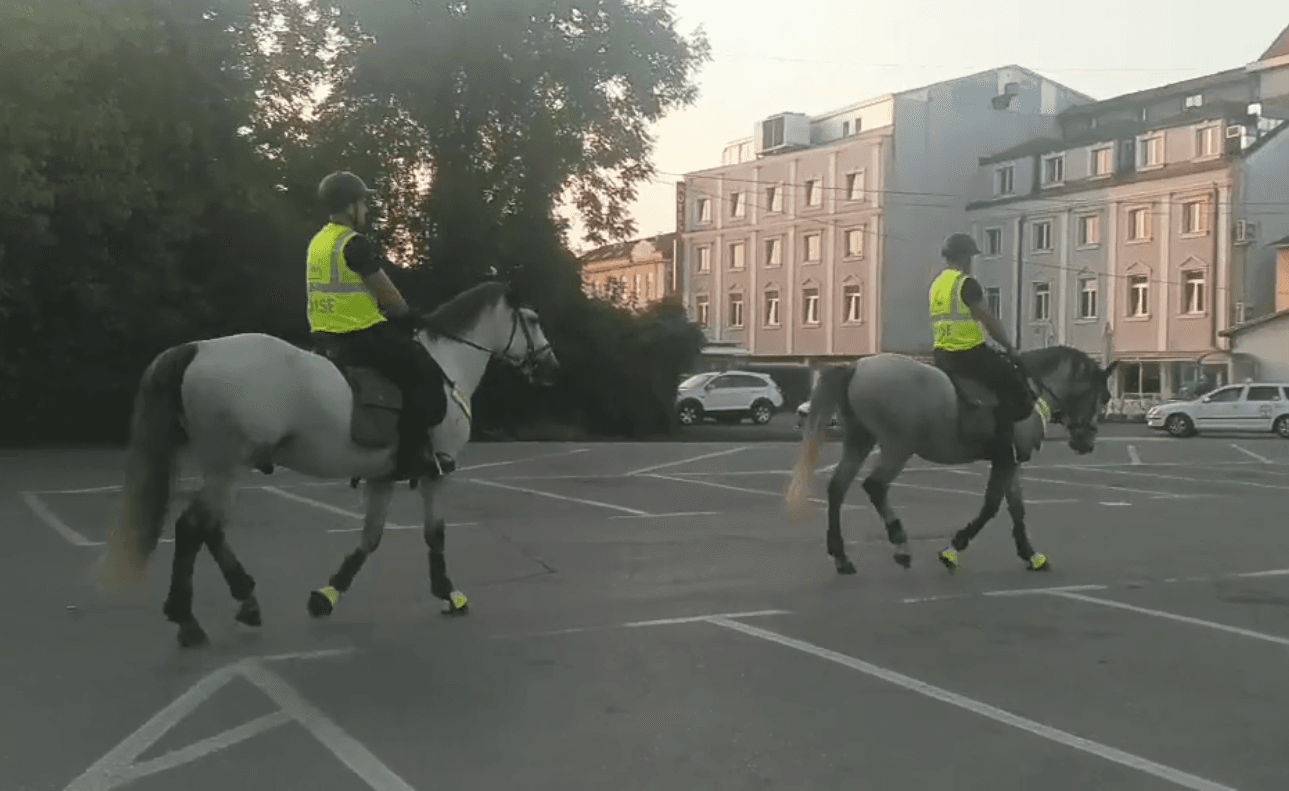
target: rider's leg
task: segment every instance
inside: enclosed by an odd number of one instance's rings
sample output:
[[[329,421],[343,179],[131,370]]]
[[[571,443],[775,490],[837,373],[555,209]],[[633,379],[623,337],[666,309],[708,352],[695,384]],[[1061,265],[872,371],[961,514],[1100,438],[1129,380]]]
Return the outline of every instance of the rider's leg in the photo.
[[[991,459],[1003,465],[1012,466],[1017,462],[1014,444],[1014,430],[1017,417],[1017,392],[1016,373],[1007,359],[987,346],[982,345],[973,349],[978,375],[997,395],[999,403],[995,413],[996,428]]]
[[[389,325],[381,325],[384,343],[398,373],[396,381],[404,393],[405,407],[402,413],[403,423],[402,439],[400,443],[401,457],[413,467],[408,468],[409,475],[436,475],[453,471],[456,463],[446,454],[434,452],[429,435],[432,424],[432,416],[442,412],[444,383],[441,375],[429,354],[413,337]]]

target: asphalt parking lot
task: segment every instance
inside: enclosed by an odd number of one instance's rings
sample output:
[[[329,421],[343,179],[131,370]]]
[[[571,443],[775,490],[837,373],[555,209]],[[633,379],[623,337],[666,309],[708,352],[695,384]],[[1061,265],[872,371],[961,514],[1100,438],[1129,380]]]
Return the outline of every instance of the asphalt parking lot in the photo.
[[[197,565],[196,611],[213,640],[205,650],[180,651],[160,610],[169,573],[170,545],[154,557],[147,601],[106,600],[96,594],[88,576],[117,496],[119,453],[109,450],[0,453],[7,547],[0,691],[0,788],[15,791],[78,789],[433,789],[437,788],[642,789],[1283,789],[1289,786],[1289,686],[1284,669],[1289,637],[1289,443],[1269,437],[1169,438],[1107,431],[1092,456],[1074,457],[1058,428],[1024,474],[1031,538],[1054,565],[1045,575],[1026,572],[1014,553],[1005,512],[986,528],[951,576],[933,556],[980,506],[984,467],[938,468],[916,461],[892,493],[916,553],[911,571],[893,564],[880,521],[856,485],[842,519],[858,575],[839,578],[823,550],[824,511],[804,523],[788,522],[779,499],[797,447],[782,442],[472,444],[449,494],[448,565],[472,611],[446,620],[429,593],[417,495],[399,490],[385,541],[329,620],[309,619],[304,603],[357,541],[357,492],[285,472],[245,475],[228,536],[257,583],[266,623],[255,633],[232,623],[233,603],[207,555]],[[821,463],[834,464],[840,447],[831,444]]]

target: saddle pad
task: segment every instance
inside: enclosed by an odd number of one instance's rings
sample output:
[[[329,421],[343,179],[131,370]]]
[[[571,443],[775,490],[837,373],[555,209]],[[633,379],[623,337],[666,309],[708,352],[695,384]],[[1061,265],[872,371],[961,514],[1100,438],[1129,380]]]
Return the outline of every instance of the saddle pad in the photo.
[[[367,367],[351,367],[346,369],[345,376],[353,392],[354,398],[351,420],[351,439],[360,446],[372,448],[382,448],[394,446],[398,440],[398,418],[403,405],[403,397],[400,389],[375,369]]]

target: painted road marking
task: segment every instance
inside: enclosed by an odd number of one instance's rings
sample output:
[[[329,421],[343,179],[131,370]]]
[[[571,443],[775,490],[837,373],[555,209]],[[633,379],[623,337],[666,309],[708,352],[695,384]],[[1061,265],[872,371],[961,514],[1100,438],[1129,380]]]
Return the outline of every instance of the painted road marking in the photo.
[[[729,455],[749,449],[749,446],[740,446],[734,448],[718,451],[684,459],[659,464],[635,470],[626,474],[628,476],[633,476],[640,475],[669,467],[680,465],[702,460]]]
[[[557,630],[519,635],[494,635],[492,639],[520,639],[629,628],[639,628],[704,622],[716,618],[736,619],[791,614],[791,611],[775,609],[742,612],[679,617],[630,622],[620,624],[574,627]]]
[[[1256,453],[1245,448],[1238,444],[1232,443],[1231,447],[1247,455],[1261,463],[1268,464],[1274,463],[1271,459]]]
[[[74,546],[85,547],[102,546],[104,542],[91,540],[69,526],[50,509],[34,492],[23,492],[22,497],[28,506],[43,523]]]
[[[470,483],[504,489],[532,495],[620,511],[637,516],[653,516],[648,513],[640,510],[603,502],[571,497],[533,489],[504,484],[495,481],[478,479],[462,479]]]
[[[1135,445],[1128,444],[1127,447],[1127,452],[1130,459],[1130,463],[1135,466],[1142,464],[1140,456]]]
[[[720,512],[710,511],[694,511],[692,512],[681,512],[658,514],[632,515],[622,515],[611,517],[613,519],[654,519],[659,518],[682,517],[720,515]]]
[[[1128,471],[1129,470],[1115,470],[1112,474],[1121,475],[1131,475],[1169,480],[1181,481],[1190,483],[1227,484],[1282,491],[1289,491],[1289,486],[1281,485],[1266,484],[1235,479],[1201,479],[1157,473]],[[1077,465],[1064,465],[1063,468],[1072,469],[1082,469]],[[1171,495],[1175,497],[1193,497],[1199,495]]]
[[[365,515],[324,502],[290,492],[274,486],[257,487],[263,491],[271,493],[289,500],[303,504],[335,514],[363,521]],[[419,529],[418,527],[387,524],[386,528],[392,530],[412,530]]]
[[[412,787],[318,709],[308,702],[287,682],[264,666],[261,659],[251,658],[223,666],[201,679],[69,784],[63,791],[107,791],[140,778],[178,767],[291,722],[300,724],[375,791],[413,791]],[[239,677],[258,687],[279,709],[218,734],[143,762],[136,760],[162,737],[230,682]],[[350,653],[353,649],[329,649],[321,651],[277,655],[263,660],[314,659]]]
[[[708,618],[710,623],[824,659],[917,693],[949,704],[1029,733],[1160,778],[1196,791],[1235,791],[1230,787],[1185,772],[1052,727],[910,677],[825,648],[774,632],[720,617]]]
[[[1087,596],[1072,592],[1053,589],[1035,592],[1039,593],[1124,610],[1136,613],[1226,632],[1285,646],[1289,646],[1289,638],[1264,633],[1168,612],[1146,608],[1111,600]]]

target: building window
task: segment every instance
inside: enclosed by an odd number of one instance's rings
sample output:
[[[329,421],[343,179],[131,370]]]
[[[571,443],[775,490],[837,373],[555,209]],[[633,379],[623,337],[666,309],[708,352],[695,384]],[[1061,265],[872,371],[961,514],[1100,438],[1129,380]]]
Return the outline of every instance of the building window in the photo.
[[[857,323],[861,321],[861,287],[857,284],[848,284],[843,287],[843,300],[844,322],[849,323]]]
[[[1219,155],[1220,131],[1220,126],[1205,126],[1196,131],[1196,157],[1210,157]]]
[[[1079,319],[1096,319],[1098,315],[1098,280],[1094,277],[1087,277],[1079,279]]]
[[[1207,200],[1186,201],[1182,207],[1182,233],[1188,235],[1202,235],[1208,232],[1209,216]]]
[[[646,298],[649,300],[653,300],[659,297],[655,290],[655,275],[651,270],[646,277]]]
[[[732,328],[743,328],[743,293],[734,292],[728,295],[728,326]]]
[[[781,265],[781,254],[782,242],[781,238],[773,238],[764,240],[764,262],[766,267],[776,267]]]
[[[1048,186],[1062,184],[1064,179],[1064,155],[1062,154],[1043,159],[1043,183]]]
[[[1050,284],[1046,283],[1035,283],[1032,285],[1033,291],[1032,316],[1032,321],[1050,321]]]
[[[1142,241],[1150,238],[1150,209],[1145,207],[1129,209],[1128,214],[1127,232],[1129,241]]]
[[[1032,227],[1033,233],[1033,250],[1038,251],[1048,251],[1052,250],[1052,224],[1050,220],[1046,220],[1033,223]]]
[[[818,206],[822,204],[822,198],[819,181],[818,179],[812,179],[805,182],[805,201],[807,206]]]
[[[1148,317],[1148,292],[1149,286],[1147,277],[1143,275],[1134,275],[1129,278],[1128,315],[1135,317]]]
[[[697,324],[703,327],[707,327],[709,323],[709,297],[706,295],[697,295],[695,299],[695,319]]]
[[[855,228],[853,229],[848,229],[845,234],[845,256],[849,258],[855,258],[862,257],[863,253],[863,249],[864,233],[862,228]]]
[[[731,193],[730,198],[730,211],[731,217],[740,218],[744,216],[745,210],[744,204],[742,200],[742,193],[736,191]]]
[[[702,198],[698,200],[698,215],[700,223],[707,223],[711,222],[711,202],[710,198]]]
[[[848,201],[863,201],[865,198],[865,174],[861,172],[846,174],[846,192]]]
[[[780,292],[776,289],[766,291],[764,297],[764,322],[766,327],[776,327],[780,326]]]
[[[850,121],[843,121],[842,128],[841,136],[844,138],[850,135]]]
[[[861,132],[862,126],[862,117],[857,117],[854,121],[853,128],[853,132],[857,135]]]
[[[1129,363],[1121,367],[1123,374],[1123,395],[1130,397],[1141,397],[1161,394],[1161,365],[1157,362],[1142,362],[1138,363]]]
[[[819,312],[819,291],[818,287],[808,287],[803,290],[803,323],[812,325],[816,325],[820,323]]]
[[[1187,314],[1201,314],[1205,312],[1206,285],[1204,271],[1189,271],[1184,274],[1184,309]]]
[[[1001,318],[1001,291],[999,287],[988,287],[986,290],[986,304],[990,313],[997,318]]]
[[[804,235],[803,260],[807,262],[817,262],[821,260],[821,234],[817,233]]]
[[[1203,94],[1195,94],[1185,97],[1184,102],[1183,109],[1200,108],[1203,104]]]
[[[1094,215],[1083,215],[1079,217],[1079,246],[1093,246],[1099,244],[1100,240],[1100,215],[1092,214]]]
[[[634,277],[634,289],[633,296],[636,301],[643,301],[647,298],[643,291],[643,278],[641,274],[637,273]]]
[[[995,195],[1008,195],[1014,193],[1014,176],[1015,170],[1013,165],[1007,165],[997,169],[995,177]]]
[[[1114,151],[1113,147],[1102,147],[1092,151],[1091,175],[1096,176],[1103,176],[1110,175],[1113,169]]]
[[[1139,166],[1143,168],[1155,167],[1163,164],[1163,146],[1164,140],[1162,135],[1156,134],[1139,139],[1139,145],[1140,155]]]
[[[996,256],[1001,254],[1002,244],[1002,228],[986,228],[984,234],[984,255],[989,256]]]
[[[711,271],[711,264],[710,260],[711,254],[711,247],[706,245],[696,248],[697,259],[696,264],[696,271],[700,273],[706,273]]]
[[[767,211],[772,212],[780,212],[782,208],[781,204],[782,200],[781,190],[777,186],[768,186],[766,189],[766,197]]]
[[[745,268],[745,246],[744,242],[736,242],[729,245],[729,268],[732,270],[741,270]]]

